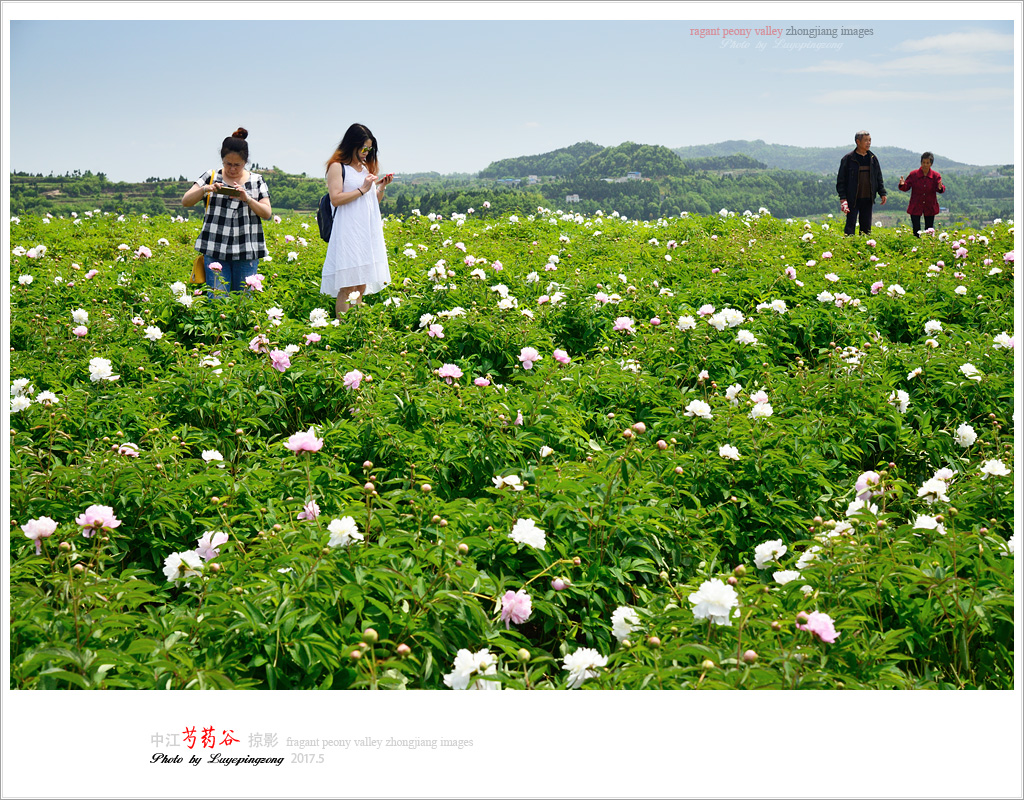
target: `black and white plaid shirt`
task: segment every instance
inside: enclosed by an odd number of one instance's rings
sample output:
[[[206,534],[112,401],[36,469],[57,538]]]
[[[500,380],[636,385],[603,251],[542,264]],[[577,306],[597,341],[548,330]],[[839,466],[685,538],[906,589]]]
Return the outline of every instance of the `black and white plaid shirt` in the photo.
[[[231,261],[260,259],[268,255],[262,227],[262,221],[243,201],[224,195],[214,193],[209,196],[209,205],[206,209],[202,230],[195,244],[195,249],[210,258]],[[267,186],[261,175],[250,173],[247,181],[243,184],[247,194],[258,200],[270,198]],[[198,186],[218,181],[224,182],[223,172],[217,169],[212,175],[208,170],[195,182]]]

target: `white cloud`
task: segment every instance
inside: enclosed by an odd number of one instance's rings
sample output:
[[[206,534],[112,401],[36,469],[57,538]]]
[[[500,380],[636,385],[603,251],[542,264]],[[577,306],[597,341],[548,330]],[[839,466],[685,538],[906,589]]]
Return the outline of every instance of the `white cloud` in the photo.
[[[850,89],[826,92],[816,96],[813,101],[826,105],[897,103],[915,103],[929,99],[917,90],[896,90]],[[960,106],[993,105],[1000,102],[1012,103],[1012,94],[1009,89],[993,87],[981,87],[967,92],[957,101]]]
[[[798,72],[835,73],[868,79],[889,77],[897,75],[902,79],[926,79],[937,75],[954,76],[1012,74],[1012,63],[998,64],[988,59],[973,56],[968,53],[923,53],[885,61],[843,60],[822,61],[814,66],[797,70]]]
[[[960,55],[974,52],[987,54],[1000,51],[1012,55],[1014,46],[1013,35],[998,33],[994,31],[971,31],[952,33],[905,41],[898,46],[901,51],[919,51],[936,50],[943,51],[951,55]]]

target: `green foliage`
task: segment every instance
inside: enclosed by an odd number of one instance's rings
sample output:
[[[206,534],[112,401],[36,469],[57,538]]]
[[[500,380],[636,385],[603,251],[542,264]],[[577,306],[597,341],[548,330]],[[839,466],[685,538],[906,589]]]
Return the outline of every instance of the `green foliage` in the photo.
[[[302,215],[266,224],[265,291],[210,299],[173,284],[188,277],[198,222],[89,213],[76,218],[23,216],[11,227],[11,686],[15,688],[443,688],[460,650],[470,651],[471,685],[537,689],[567,686],[566,664],[592,648],[608,661],[586,673],[583,688],[1008,688],[1013,686],[1012,478],[997,467],[1013,463],[1013,358],[1002,342],[1013,325],[1013,232],[1007,224],[913,240],[905,229],[879,229],[875,239],[843,238],[837,221],[795,222],[747,212],[633,221],[620,211],[594,216],[501,206],[510,191],[478,196],[474,213],[388,217],[384,223],[393,283],[332,324],[318,286],[325,245]],[[707,584],[737,604],[716,624],[696,615],[692,598]],[[173,571],[174,559],[217,531],[227,536],[213,559],[195,561],[194,574]],[[75,519],[92,505],[110,506],[120,523],[85,536]],[[528,619],[504,624],[500,598],[521,590],[532,599]],[[828,614],[839,634],[833,643],[797,626],[801,612]],[[21,527],[45,515],[59,523],[38,554]],[[510,537],[524,519],[546,532],[543,549]],[[878,473],[868,505],[857,514],[855,482],[869,470]],[[311,429],[323,444],[317,452],[292,453],[289,437]],[[90,378],[93,358],[109,358],[116,381]],[[266,350],[288,348],[290,365],[278,372]],[[74,335],[74,313],[88,312],[85,336]],[[438,372],[446,364],[464,373],[449,383]],[[621,606],[637,615],[624,633]]]

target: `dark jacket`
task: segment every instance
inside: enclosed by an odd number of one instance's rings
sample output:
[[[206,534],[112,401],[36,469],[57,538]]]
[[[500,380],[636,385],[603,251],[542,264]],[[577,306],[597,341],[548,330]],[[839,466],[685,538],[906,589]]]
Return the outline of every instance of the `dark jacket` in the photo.
[[[946,191],[940,174],[932,169],[926,177],[919,168],[911,172],[898,187],[902,191],[912,190],[910,202],[907,209],[907,214],[933,216],[939,213],[940,207],[935,194]]]
[[[838,172],[836,189],[841,201],[846,200],[852,204],[856,202],[859,165],[855,157],[855,150],[843,155]],[[866,153],[871,158],[870,179],[871,198],[873,203],[875,195],[886,196],[881,169],[878,160],[870,150]]]

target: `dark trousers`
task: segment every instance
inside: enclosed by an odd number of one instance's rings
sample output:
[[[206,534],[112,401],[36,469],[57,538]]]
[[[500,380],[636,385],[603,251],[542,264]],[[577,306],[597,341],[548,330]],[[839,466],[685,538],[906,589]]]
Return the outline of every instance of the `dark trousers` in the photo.
[[[914,236],[919,238],[921,227],[921,215],[914,215],[910,215],[911,219]],[[924,215],[925,225],[926,230],[934,227],[934,216]]]
[[[860,218],[860,233],[870,235],[870,231],[872,219],[872,214],[873,198],[866,198],[856,200],[850,204],[850,211],[847,215],[844,231],[845,235],[854,235],[858,217]]]

